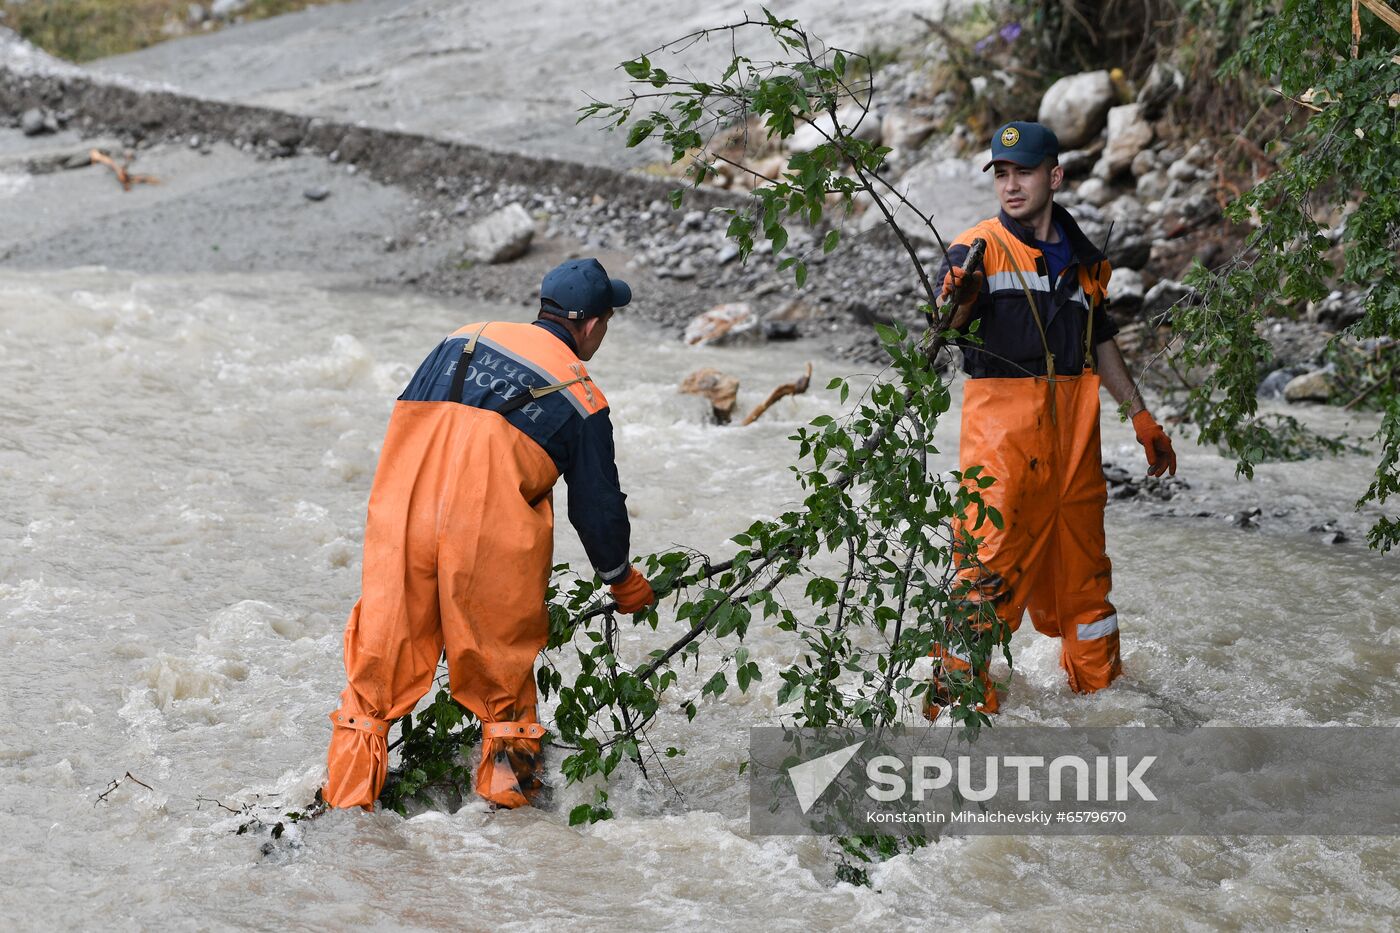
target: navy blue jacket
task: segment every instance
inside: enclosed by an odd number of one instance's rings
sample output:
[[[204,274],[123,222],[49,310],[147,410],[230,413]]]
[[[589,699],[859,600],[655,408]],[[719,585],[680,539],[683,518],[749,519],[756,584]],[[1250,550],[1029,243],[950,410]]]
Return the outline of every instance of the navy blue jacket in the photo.
[[[619,582],[630,570],[630,525],[616,467],[613,431],[607,407],[590,414],[567,390],[546,395],[505,415],[507,421],[544,448],[569,487],[568,515],[594,568],[607,583]],[[528,360],[492,342],[489,326],[480,338],[464,383],[461,403],[485,410],[497,410],[510,398],[530,388],[554,384],[555,378]],[[448,337],[425,359],[399,399],[406,401],[447,401],[457,362],[470,335]],[[542,320],[533,323],[563,342],[575,356],[578,348],[570,333],[560,324]]]

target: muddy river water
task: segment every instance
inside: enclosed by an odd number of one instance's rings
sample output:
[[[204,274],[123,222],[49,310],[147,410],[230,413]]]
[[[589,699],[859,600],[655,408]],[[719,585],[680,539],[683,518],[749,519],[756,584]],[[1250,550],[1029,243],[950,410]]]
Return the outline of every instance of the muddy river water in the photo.
[[[387,415],[415,366],[440,337],[469,320],[526,312],[356,291],[301,277],[153,277],[83,269],[58,272],[0,272],[0,870],[0,922],[8,929],[523,929],[534,928],[915,929],[937,921],[971,929],[1384,927],[1400,914],[1400,846],[1386,837],[982,837],[946,841],[875,866],[870,889],[834,882],[829,847],[819,839],[750,836],[742,762],[748,726],[779,721],[774,671],[793,651],[786,637],[754,628],[750,646],[767,676],[762,690],[709,703],[692,724],[672,715],[662,737],[688,750],[670,769],[685,802],[624,775],[613,796],[617,819],[583,829],[567,826],[568,807],[588,798],[585,788],[561,789],[555,809],[492,813],[473,803],[452,814],[330,813],[264,857],[265,836],[233,835],[242,803],[295,807],[317,788],[340,686],[340,631],[357,593],[364,508]],[[1393,560],[1299,536],[1255,536],[1218,523],[1110,509],[1108,534],[1125,655],[1125,677],[1113,690],[1078,698],[1065,688],[1052,642],[1023,626],[1006,721],[1043,724],[1394,725],[1400,712],[1400,588]],[[715,364],[742,378],[741,410],[801,372],[810,351],[797,345],[695,351],[622,316],[590,369],[611,400],[638,553],[684,544],[724,556],[726,538],[756,517],[779,514],[795,497],[787,434],[837,403],[821,386],[850,367],[817,357],[813,392],[781,403],[752,428],[714,427],[674,386],[691,368]],[[1344,503],[1364,488],[1365,460],[1262,471],[1270,501],[1305,501],[1322,485]],[[1182,474],[1227,483],[1232,467],[1213,452],[1180,440]],[[1105,456],[1136,467],[1141,455],[1128,428],[1105,415]],[[636,658],[671,639],[663,633],[629,633],[624,650]],[[581,545],[561,520],[556,557],[583,566]],[[956,416],[941,429],[940,470],[954,465]],[[96,797],[128,771],[130,779],[100,803]]]

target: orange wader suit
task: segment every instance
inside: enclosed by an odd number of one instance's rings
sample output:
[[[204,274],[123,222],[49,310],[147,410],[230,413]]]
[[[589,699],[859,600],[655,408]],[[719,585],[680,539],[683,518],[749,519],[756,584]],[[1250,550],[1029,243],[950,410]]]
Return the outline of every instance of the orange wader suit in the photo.
[[[1087,239],[1067,211],[1055,205],[1054,217],[1073,254],[1057,282],[1050,282],[1046,260],[1030,231],[1004,213],[963,233],[949,250],[950,261],[961,264],[973,239],[986,240],[985,285],[974,314],[982,344],[962,342],[966,372],[961,427],[960,463],[963,470],[978,464],[997,482],[980,492],[985,503],[1001,512],[1005,526],[959,524],[958,530],[979,538],[976,560],[961,560],[958,577],[969,585],[968,599],[992,600],[997,618],[1015,632],[1027,608],[1038,632],[1062,639],[1061,662],[1072,691],[1091,692],[1107,687],[1121,671],[1117,614],[1110,600],[1111,566],[1105,550],[1103,515],[1108,493],[1100,459],[1099,388],[1092,348],[1117,332],[1102,307],[1110,271],[1106,256]],[[980,707],[991,714],[1000,708],[997,693],[983,670],[986,700]],[[947,669],[968,670],[967,657],[935,650]],[[939,709],[930,703],[930,719]]]
[[[365,532],[362,595],[350,614],[343,641],[347,683],[333,721],[324,798],[331,806],[372,808],[387,777],[387,735],[391,722],[410,713],[430,686],[445,647],[452,695],[483,723],[482,760],[476,775],[476,793],[500,806],[520,806],[540,787],[535,772],[543,729],[536,723],[534,661],[547,640],[546,588],[552,565],[553,522],[552,487],[563,472],[571,481],[571,515],[591,558],[616,561],[603,577],[617,579],[627,572],[628,523],[612,457],[612,439],[606,401],[576,356],[568,332],[556,325],[493,323],[468,325],[448,338],[425,360],[392,412],[372,489]]]

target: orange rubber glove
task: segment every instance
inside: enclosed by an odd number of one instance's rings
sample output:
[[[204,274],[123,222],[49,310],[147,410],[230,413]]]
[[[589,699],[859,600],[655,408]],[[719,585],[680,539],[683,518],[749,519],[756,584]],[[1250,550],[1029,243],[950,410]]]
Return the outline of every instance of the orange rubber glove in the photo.
[[[940,301],[944,301],[953,295],[960,307],[972,304],[980,293],[985,277],[981,271],[970,273],[960,267],[955,266],[950,269],[943,281],[940,294]]]
[[[1174,477],[1176,470],[1176,459],[1170,439],[1148,411],[1144,409],[1133,416],[1132,421],[1137,438],[1144,448],[1149,463],[1148,476],[1159,476],[1168,471]]]
[[[943,280],[939,301],[944,303],[951,295],[959,306],[948,324],[955,330],[960,330],[967,324],[982,288],[985,277],[981,271],[970,273],[957,266],[951,268]]]
[[[611,591],[619,612],[630,614],[639,613],[657,600],[648,579],[634,568],[630,568],[630,573],[620,581],[611,585]]]

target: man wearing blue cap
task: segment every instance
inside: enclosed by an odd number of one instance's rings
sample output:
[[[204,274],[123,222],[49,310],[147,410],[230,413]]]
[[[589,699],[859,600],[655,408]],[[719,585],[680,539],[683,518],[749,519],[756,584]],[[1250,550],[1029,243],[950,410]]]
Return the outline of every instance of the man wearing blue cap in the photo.
[[[1101,384],[1128,411],[1154,477],[1177,468],[1171,442],[1148,411],[1114,340],[1116,328],[1103,309],[1111,269],[1105,253],[1085,236],[1071,215],[1052,200],[1064,181],[1056,135],[1040,123],[1012,122],[997,130],[985,170],[993,170],[1001,212],[957,236],[940,271],[943,299],[954,297],[959,305],[950,326],[960,333],[965,374],[959,461],[964,471],[976,464],[997,482],[979,493],[986,504],[1001,513],[1004,527],[963,525],[959,575],[968,608],[991,610],[1013,632],[1027,609],[1038,632],[1061,639],[1061,663],[1072,691],[1086,693],[1107,687],[1120,672],[1118,616],[1110,600],[1111,566],[1105,550],[1103,522],[1106,487],[1100,458],[1099,391]],[[970,652],[955,647],[937,653],[939,664],[925,712],[935,718],[946,703],[942,671],[968,671]],[[960,268],[976,238],[987,242],[983,271],[969,274]],[[997,712],[998,692],[983,669],[983,712]],[[951,639],[964,645],[986,633],[988,625],[976,625]]]
[[[578,259],[552,269],[542,281],[540,317],[532,323],[488,322],[468,325],[445,339],[419,367],[392,413],[369,501],[361,595],[347,622],[343,648],[348,682],[333,720],[324,798],[331,806],[372,808],[386,780],[388,726],[412,711],[431,685],[440,655],[446,654],[452,695],[482,722],[482,759],[474,779],[477,794],[499,807],[529,804],[539,789],[539,740],[545,731],[536,719],[534,661],[548,639],[545,599],[553,553],[552,488],[561,475],[569,485],[569,516],[598,575],[609,584],[619,612],[637,613],[655,600],[650,584],[629,562],[630,526],[617,474],[608,404],[584,366],[602,344],[613,310],[631,301],[629,285],[609,277],[597,259]]]

